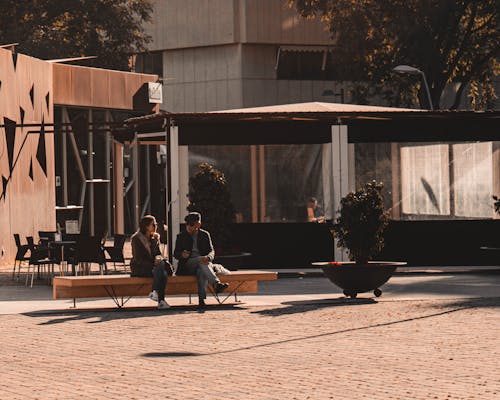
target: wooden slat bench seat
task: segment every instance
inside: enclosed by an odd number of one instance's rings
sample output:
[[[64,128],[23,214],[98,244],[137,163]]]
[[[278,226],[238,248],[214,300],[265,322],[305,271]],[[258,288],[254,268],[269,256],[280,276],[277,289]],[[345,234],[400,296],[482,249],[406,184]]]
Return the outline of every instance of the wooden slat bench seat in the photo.
[[[76,299],[83,298],[89,298],[110,297],[118,307],[122,307],[132,296],[146,296],[151,292],[152,278],[134,277],[127,275],[97,275],[93,276],[62,276],[53,278],[53,299],[73,299],[76,306]],[[256,293],[258,289],[258,281],[277,279],[277,272],[250,270],[243,270],[241,271],[234,271],[230,274],[218,276],[221,282],[227,282],[230,286],[222,293],[227,296],[222,300],[216,295],[217,302],[222,303],[234,293],[235,297],[239,293]],[[196,276],[169,276],[166,291],[166,295],[190,295],[197,294],[197,285]]]

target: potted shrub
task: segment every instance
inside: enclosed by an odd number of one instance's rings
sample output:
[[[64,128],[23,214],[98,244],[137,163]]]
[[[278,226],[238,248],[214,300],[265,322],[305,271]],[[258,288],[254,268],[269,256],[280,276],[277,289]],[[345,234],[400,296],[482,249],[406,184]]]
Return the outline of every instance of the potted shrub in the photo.
[[[405,263],[377,262],[369,261],[381,251],[384,245],[383,233],[388,224],[389,216],[384,207],[382,192],[383,184],[375,181],[371,181],[364,184],[362,188],[355,192],[350,193],[342,199],[338,217],[332,227],[332,234],[338,241],[337,246],[347,249],[351,262],[330,262],[322,266],[323,271],[330,280],[344,290],[344,294],[353,298],[359,293],[373,290],[375,296],[380,296],[383,292],[378,288],[388,281],[398,266],[407,264]]]
[[[215,262],[223,264],[229,269],[234,269],[243,265],[245,259],[250,253],[241,253],[241,248],[235,244],[234,238],[233,225],[235,221],[235,209],[231,197],[225,174],[207,163],[201,163],[193,176],[189,178],[189,203],[187,210],[190,212],[196,211],[202,213],[202,220],[203,228],[210,232],[215,250],[216,255]]]

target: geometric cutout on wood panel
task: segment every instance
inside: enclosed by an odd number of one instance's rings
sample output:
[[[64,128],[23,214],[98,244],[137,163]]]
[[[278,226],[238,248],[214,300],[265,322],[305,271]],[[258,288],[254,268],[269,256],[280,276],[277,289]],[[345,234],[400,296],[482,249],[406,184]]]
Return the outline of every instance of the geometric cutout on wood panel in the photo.
[[[30,90],[29,94],[33,108],[34,106],[34,86],[33,84]]]
[[[44,121],[42,117],[42,122],[41,124],[39,140],[37,150],[36,157],[45,175],[46,177],[47,175],[46,155],[45,136],[45,130]]]
[[[8,181],[9,180],[2,175],[2,189],[3,187],[2,194],[0,196],[0,200],[3,196],[4,202],[6,198],[6,193]]]
[[[25,111],[22,107],[18,107],[20,108],[20,111],[21,125],[25,124],[24,123]]]
[[[49,109],[49,104],[50,96],[50,92],[47,92],[47,96],[46,94],[45,99],[47,108],[47,112]]]
[[[14,68],[15,71],[17,64],[18,54],[14,52],[12,52],[12,57]]]
[[[30,161],[29,176],[30,177],[33,182],[33,163],[31,158]]]
[[[16,122],[5,117],[3,117],[6,135],[7,148],[8,154],[9,170],[12,175],[12,170],[14,161],[13,158],[15,141],[16,129]]]

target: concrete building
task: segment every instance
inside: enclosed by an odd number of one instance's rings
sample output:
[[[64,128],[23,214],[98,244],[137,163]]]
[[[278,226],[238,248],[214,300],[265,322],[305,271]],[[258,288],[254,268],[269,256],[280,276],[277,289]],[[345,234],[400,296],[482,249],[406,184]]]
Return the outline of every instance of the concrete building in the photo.
[[[341,102],[341,84],[332,81],[331,57],[333,57],[333,43],[323,23],[318,20],[305,20],[289,7],[287,0],[156,0],[152,23],[146,27],[153,40],[149,47],[150,53],[137,56],[136,71],[159,74],[164,78],[163,104],[162,109],[175,112],[197,112],[278,104],[323,101]],[[323,96],[324,90],[329,90],[332,96]]]

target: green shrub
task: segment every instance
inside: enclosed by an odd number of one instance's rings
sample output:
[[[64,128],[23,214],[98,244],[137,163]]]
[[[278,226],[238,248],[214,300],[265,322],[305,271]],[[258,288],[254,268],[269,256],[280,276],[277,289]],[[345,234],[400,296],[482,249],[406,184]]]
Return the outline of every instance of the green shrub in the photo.
[[[381,251],[384,245],[383,233],[388,224],[389,217],[384,208],[383,198],[382,194],[383,184],[375,181],[366,182],[362,188],[355,192],[351,192],[341,200],[341,207],[339,211],[339,215],[335,222],[332,229],[334,237],[338,239],[338,247],[347,248],[349,253],[349,258],[359,264],[365,264],[377,254]]]
[[[235,217],[235,209],[232,203],[228,185],[224,174],[209,164],[207,163],[201,163],[193,176],[189,178],[189,191],[188,195],[190,203],[186,209],[190,212],[200,212],[202,216],[202,221],[203,229],[209,230],[215,248],[229,248],[232,244],[232,236],[231,227]]]

